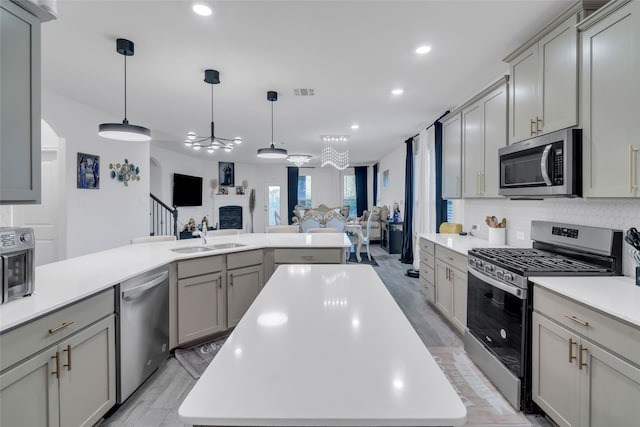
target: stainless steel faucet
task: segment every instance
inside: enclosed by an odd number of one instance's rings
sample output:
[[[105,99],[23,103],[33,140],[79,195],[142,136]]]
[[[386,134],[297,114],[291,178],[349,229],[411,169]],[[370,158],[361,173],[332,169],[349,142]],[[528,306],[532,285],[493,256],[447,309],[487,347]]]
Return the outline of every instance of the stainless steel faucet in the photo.
[[[203,226],[202,230],[196,230],[194,234],[195,234],[201,237],[203,245],[205,245],[208,243],[207,240],[207,228]]]

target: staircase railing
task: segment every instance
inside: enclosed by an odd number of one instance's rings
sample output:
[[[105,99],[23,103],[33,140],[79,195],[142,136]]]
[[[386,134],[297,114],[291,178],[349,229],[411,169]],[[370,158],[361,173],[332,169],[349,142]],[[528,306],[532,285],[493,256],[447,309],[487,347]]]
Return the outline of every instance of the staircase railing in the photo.
[[[177,222],[178,218],[178,211],[176,207],[171,208],[150,192],[150,236],[165,235],[173,235],[179,238]]]

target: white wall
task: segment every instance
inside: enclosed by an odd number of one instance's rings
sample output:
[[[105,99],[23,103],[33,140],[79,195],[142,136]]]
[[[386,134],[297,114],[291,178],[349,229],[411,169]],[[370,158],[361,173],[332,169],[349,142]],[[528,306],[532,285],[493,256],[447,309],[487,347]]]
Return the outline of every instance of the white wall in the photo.
[[[406,150],[405,144],[401,143],[397,148],[380,160],[378,169],[379,175],[379,198],[377,202],[378,206],[387,205],[390,209],[390,215],[392,215],[393,202],[398,202],[400,207],[400,218],[404,219],[405,174]],[[383,186],[383,172],[389,170],[388,188]]]
[[[519,201],[504,199],[478,200],[468,199],[457,201],[454,216],[461,217],[464,230],[471,230],[471,225],[478,224],[478,230],[473,234],[488,239],[488,228],[484,222],[486,215],[494,215],[500,219],[504,217],[508,220],[506,232],[507,244],[517,246],[531,247],[530,232],[531,220],[542,220],[618,229],[625,231],[631,227],[640,228],[640,200],[620,199],[566,199],[547,199],[539,201]],[[627,251],[630,246],[623,242],[624,257],[623,262],[624,275],[635,276],[634,263]],[[517,239],[519,231],[525,239]]]
[[[58,136],[66,141],[65,159],[66,169],[63,192],[66,198],[66,222],[67,226],[66,241],[66,256],[73,257],[128,244],[131,238],[146,235],[149,229],[148,201],[149,197],[149,143],[141,142],[121,142],[104,139],[97,135],[98,124],[106,122],[117,122],[121,120],[44,89],[42,95],[42,118],[48,123]],[[100,186],[99,190],[87,189],[77,189],[76,172],[77,152],[92,154],[100,156]],[[133,182],[127,187],[109,177],[109,163],[122,163],[126,158],[141,169],[140,181]]]

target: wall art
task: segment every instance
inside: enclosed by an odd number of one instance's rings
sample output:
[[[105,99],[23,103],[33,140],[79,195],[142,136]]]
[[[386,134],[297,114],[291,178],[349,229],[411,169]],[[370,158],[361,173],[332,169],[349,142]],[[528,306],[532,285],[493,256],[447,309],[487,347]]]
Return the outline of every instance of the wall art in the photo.
[[[77,170],[77,188],[82,189],[99,189],[100,180],[99,179],[99,156],[95,155],[77,152],[77,162],[76,166]]]
[[[226,162],[219,162],[219,178],[220,186],[227,186],[231,187],[235,186],[234,181],[234,163]]]
[[[140,171],[139,167],[134,165],[133,163],[129,163],[128,159],[124,159],[123,163],[109,163],[110,174],[111,178],[123,183],[126,186],[128,186],[129,182],[136,181],[140,181]]]

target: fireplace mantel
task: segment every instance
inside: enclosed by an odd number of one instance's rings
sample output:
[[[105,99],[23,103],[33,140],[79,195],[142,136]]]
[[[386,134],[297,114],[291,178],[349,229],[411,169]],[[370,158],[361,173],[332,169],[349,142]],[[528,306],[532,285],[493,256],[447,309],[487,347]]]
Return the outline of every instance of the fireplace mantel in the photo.
[[[213,211],[210,223],[212,226],[218,224],[219,227],[219,208],[225,206],[242,206],[243,210],[243,216],[242,223],[244,232],[248,231],[250,227],[249,198],[249,194],[241,195],[232,194],[224,195],[216,194],[211,197],[213,202],[212,211]]]

